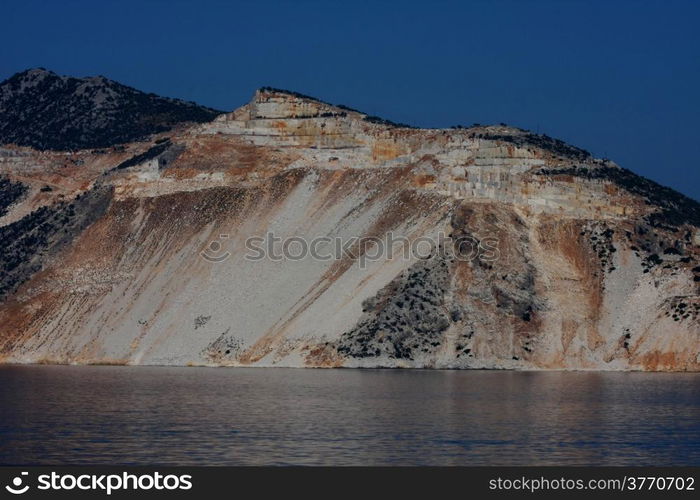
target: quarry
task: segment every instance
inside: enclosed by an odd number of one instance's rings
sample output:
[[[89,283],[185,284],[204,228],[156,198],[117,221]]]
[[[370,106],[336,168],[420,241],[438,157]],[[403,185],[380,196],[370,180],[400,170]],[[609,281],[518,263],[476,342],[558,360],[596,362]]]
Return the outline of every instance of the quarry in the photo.
[[[700,235],[697,203],[561,141],[504,125],[448,129],[413,129],[292,92],[263,87],[244,106],[206,122],[187,124],[118,146],[47,152],[10,144],[0,148],[0,174],[4,203],[0,216],[3,256],[0,278],[0,362],[13,363],[320,367],[360,367],[700,371]],[[480,248],[498,243],[496,259],[455,259],[455,248],[420,257],[361,259],[367,248],[360,245],[334,259],[245,259],[246,241],[266,234],[309,241],[320,238],[382,238],[389,233],[410,242],[425,238],[447,245],[468,241]],[[201,258],[216,240],[229,255],[223,260]]]

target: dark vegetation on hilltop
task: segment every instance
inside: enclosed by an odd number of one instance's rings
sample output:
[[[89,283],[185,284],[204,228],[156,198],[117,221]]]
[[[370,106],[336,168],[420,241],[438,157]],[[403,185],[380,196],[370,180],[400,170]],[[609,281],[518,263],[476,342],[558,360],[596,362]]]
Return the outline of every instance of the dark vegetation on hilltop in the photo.
[[[581,161],[589,160],[593,158],[590,152],[583,149],[571,145],[559,139],[551,137],[545,134],[537,134],[524,129],[514,127],[510,127],[505,123],[500,123],[500,127],[508,127],[516,132],[512,133],[497,133],[486,130],[482,131],[475,130],[471,132],[471,136],[481,138],[488,140],[508,142],[519,147],[524,147],[533,146],[554,154]],[[463,130],[480,129],[488,126],[483,125],[479,123],[475,123],[471,126],[459,125],[454,125],[449,128],[455,130]]]
[[[394,122],[377,116],[369,115],[365,113],[341,104],[337,105],[324,101],[320,99],[297,92],[273,87],[266,86],[258,89],[263,92],[270,92],[286,94],[298,98],[311,100],[347,111],[363,114],[363,120],[371,123],[383,125],[391,127],[402,128],[416,128],[416,127],[406,124]],[[345,116],[344,113],[335,114],[329,113],[323,113],[325,114],[314,116],[309,116],[308,118],[314,117],[333,116]],[[305,117],[301,116],[297,118],[307,118]]]
[[[28,187],[20,182],[15,182],[5,177],[0,177],[0,217],[6,215],[10,206],[21,199],[28,191]]]
[[[369,115],[365,115],[362,119],[368,122],[387,126],[399,128],[417,128],[407,124],[394,122],[380,117]]]
[[[282,89],[269,86],[264,86],[259,89],[259,91],[264,92],[280,93],[292,96],[300,99],[304,99],[311,100],[331,106],[334,105],[318,98],[301,93],[285,89]]]
[[[480,137],[487,140],[502,141],[512,143],[519,147],[533,146],[558,155],[577,160],[582,161],[593,158],[590,152],[571,145],[559,139],[553,138],[545,134],[536,134],[529,132],[515,134],[501,134],[487,133],[479,134]]]
[[[336,107],[346,111],[348,111],[362,114],[362,112],[356,109],[350,107],[343,104],[337,104]]]
[[[535,172],[544,175],[570,175],[591,180],[597,179],[609,181],[635,195],[642,197],[648,205],[658,206],[660,210],[647,216],[647,220],[653,227],[668,229],[673,231],[680,226],[688,224],[700,227],[700,203],[670,188],[661,185],[624,168],[604,166],[598,167],[590,167],[577,166],[557,169],[541,169]]]
[[[0,84],[0,144],[12,143],[46,150],[72,150],[88,148],[101,148],[142,139],[147,136],[169,130],[180,122],[208,122],[222,112],[192,103],[145,93],[102,77],[83,78],[63,77],[43,69],[33,69],[14,75]]]

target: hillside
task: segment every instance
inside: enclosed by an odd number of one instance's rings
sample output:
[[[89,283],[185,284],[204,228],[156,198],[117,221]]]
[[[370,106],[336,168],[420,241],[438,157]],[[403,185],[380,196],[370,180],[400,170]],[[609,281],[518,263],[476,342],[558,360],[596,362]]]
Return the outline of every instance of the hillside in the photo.
[[[555,139],[506,126],[429,130],[405,127],[295,93],[267,88],[259,90],[248,104],[205,123],[194,124],[108,150],[53,153],[11,146],[0,150],[1,189],[12,189],[6,215],[0,218],[1,246],[0,360],[9,363],[73,363],[241,366],[380,367],[700,371],[700,235],[698,202]],[[250,258],[251,241],[270,241],[270,234],[283,241],[319,242],[319,256]],[[427,252],[376,254],[377,241],[389,236],[415,249],[423,242],[435,242]],[[334,241],[342,241],[345,251],[333,255]]]
[[[169,130],[177,124],[185,122],[205,122],[211,120],[222,112],[191,103],[145,93],[102,77],[77,78],[60,76],[50,71],[39,68],[17,73],[0,84],[0,144],[9,143],[41,149],[58,150],[70,150],[107,147],[140,139],[149,135]]]

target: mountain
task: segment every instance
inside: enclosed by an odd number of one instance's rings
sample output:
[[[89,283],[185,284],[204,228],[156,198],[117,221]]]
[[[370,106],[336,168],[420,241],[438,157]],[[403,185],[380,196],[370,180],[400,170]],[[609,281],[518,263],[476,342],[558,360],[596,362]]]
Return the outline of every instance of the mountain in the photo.
[[[0,83],[0,143],[9,143],[41,149],[58,150],[71,150],[89,148],[100,148],[137,140],[149,135],[169,130],[175,125],[185,122],[205,122],[211,120],[222,112],[191,103],[145,93],[102,77],[78,78],[61,76],[39,67],[19,73]]]
[[[11,363],[71,363],[242,366],[387,367],[700,371],[700,205],[695,201],[559,140],[503,125],[430,130],[407,127],[292,92],[264,88],[245,106],[205,123],[190,125],[110,149],[55,153],[11,146],[0,149],[6,215],[0,218],[0,361]]]

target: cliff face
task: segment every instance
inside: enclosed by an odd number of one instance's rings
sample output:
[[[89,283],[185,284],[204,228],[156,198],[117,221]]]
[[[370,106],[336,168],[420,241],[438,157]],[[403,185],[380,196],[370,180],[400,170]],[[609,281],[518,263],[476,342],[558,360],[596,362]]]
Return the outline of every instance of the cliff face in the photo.
[[[455,130],[406,129],[296,94],[268,89],[258,92],[248,105],[208,122],[153,136],[151,141],[94,151],[55,154],[8,146],[0,152],[0,173],[17,195],[0,218],[3,252],[0,273],[0,359],[5,362],[213,365],[655,370],[700,370],[700,212],[696,202],[556,140],[508,127],[477,127]],[[272,236],[289,244],[287,257],[260,256]],[[393,254],[377,251],[389,233],[398,243]],[[313,241],[324,256],[300,253]],[[337,241],[344,246],[341,253],[332,252]]]

